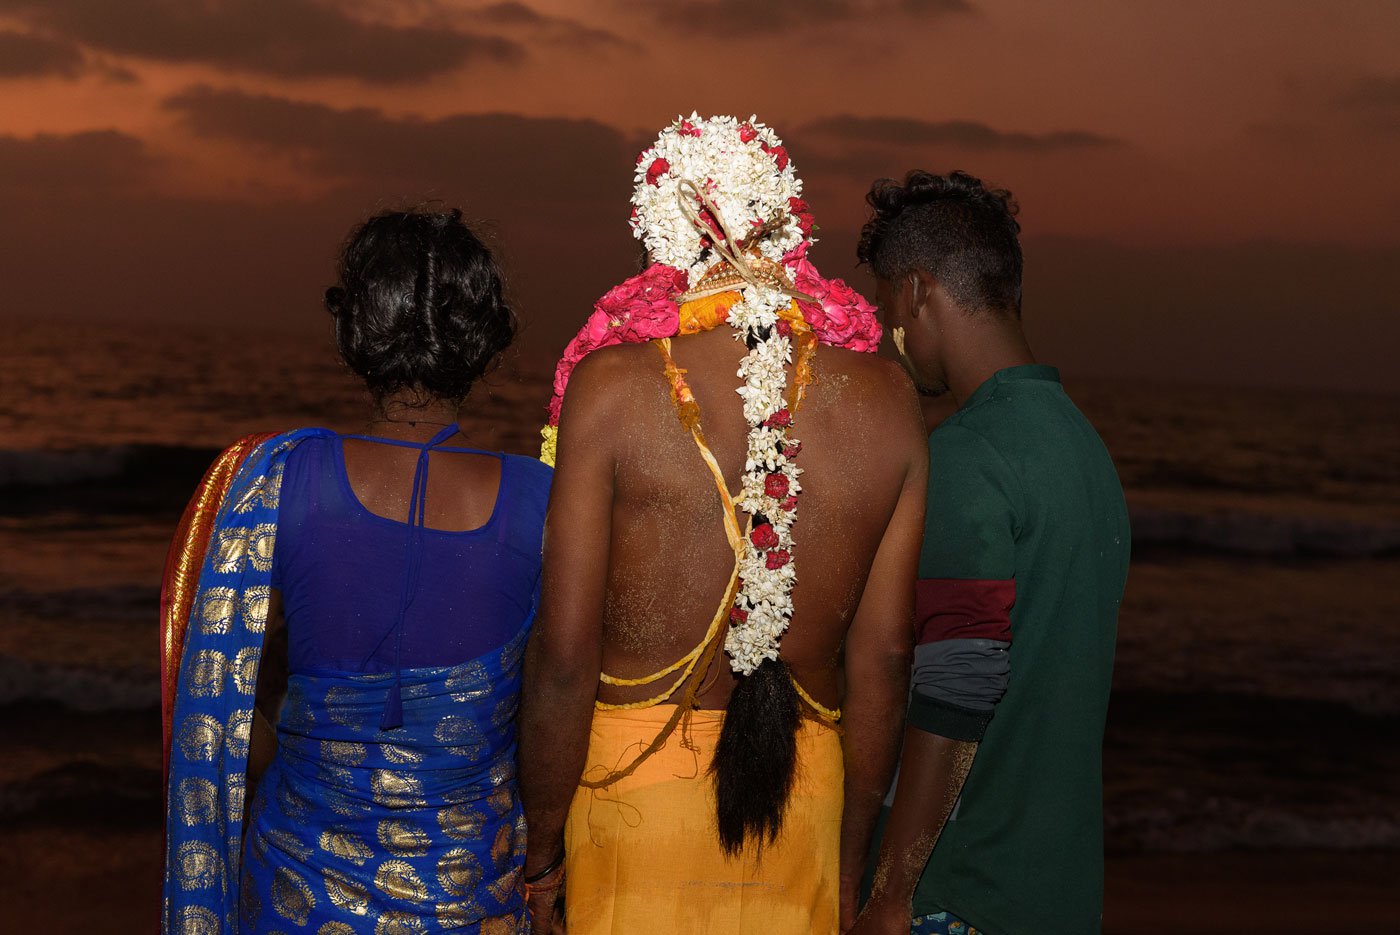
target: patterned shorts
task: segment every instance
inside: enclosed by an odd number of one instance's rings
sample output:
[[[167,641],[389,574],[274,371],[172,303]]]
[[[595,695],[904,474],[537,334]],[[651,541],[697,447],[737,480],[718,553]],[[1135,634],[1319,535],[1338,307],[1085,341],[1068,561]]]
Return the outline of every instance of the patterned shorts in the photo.
[[[942,912],[916,917],[912,920],[911,935],[978,935],[978,930],[946,912]]]

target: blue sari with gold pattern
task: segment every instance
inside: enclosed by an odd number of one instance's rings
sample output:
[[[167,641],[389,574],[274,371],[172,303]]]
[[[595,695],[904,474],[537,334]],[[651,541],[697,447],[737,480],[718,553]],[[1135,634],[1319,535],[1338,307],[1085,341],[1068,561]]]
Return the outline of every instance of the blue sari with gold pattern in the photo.
[[[447,930],[516,932],[523,922],[520,876],[525,840],[523,815],[515,792],[514,721],[525,635],[523,631],[506,647],[463,665],[402,671],[403,727],[385,732],[378,727],[394,673],[292,675],[279,727],[278,756],[258,784],[243,860],[242,933],[281,931],[407,933]]]
[[[243,826],[246,771],[259,664],[267,621],[281,482],[289,453],[300,441],[332,434],[311,428],[245,444],[239,461],[221,458],[196,497],[208,501],[210,518],[184,521],[169,564],[163,604],[167,664],[179,674],[168,678],[166,854],[162,932],[195,934],[372,932],[381,935],[445,930],[493,933],[522,932],[527,924],[520,884],[525,835],[516,789],[514,719],[528,622],[507,645],[463,664],[383,673],[316,671],[291,675],[278,726],[278,753],[256,788],[246,835]],[[414,491],[426,490],[426,456],[422,457]],[[214,492],[206,489],[222,466],[225,475]]]

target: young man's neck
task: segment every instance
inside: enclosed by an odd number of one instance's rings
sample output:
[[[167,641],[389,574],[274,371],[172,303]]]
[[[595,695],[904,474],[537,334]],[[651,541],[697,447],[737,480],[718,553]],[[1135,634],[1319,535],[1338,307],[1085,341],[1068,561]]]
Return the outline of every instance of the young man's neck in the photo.
[[[1019,320],[1010,318],[983,318],[971,317],[957,336],[949,335],[949,352],[947,364],[948,387],[957,405],[962,406],[981,385],[1002,369],[1036,363],[1035,358],[1024,336]]]

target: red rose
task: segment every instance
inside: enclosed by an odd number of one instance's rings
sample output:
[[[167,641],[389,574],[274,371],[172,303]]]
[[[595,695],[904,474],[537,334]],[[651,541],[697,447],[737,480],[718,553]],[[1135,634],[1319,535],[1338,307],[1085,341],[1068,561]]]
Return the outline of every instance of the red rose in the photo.
[[[687,119],[682,119],[680,126],[680,131],[682,135],[697,137],[702,136],[702,131],[696,127]]]
[[[779,319],[775,326],[778,334],[784,337],[791,337],[792,333],[792,328],[790,323],[783,319]]]
[[[784,499],[781,505],[784,510],[790,512],[794,511],[797,504],[797,497],[794,495]]]
[[[800,441],[793,441],[785,444],[782,452],[785,458],[791,460],[796,458],[802,449],[802,445]]]
[[[788,564],[791,560],[790,553],[786,550],[772,550],[767,554],[765,563],[768,570],[776,570],[781,568]]]
[[[809,204],[804,200],[794,197],[789,197],[789,212],[798,220],[800,228],[804,236],[810,236],[814,227],[814,217],[811,213]]]
[[[791,426],[792,422],[791,414],[788,409],[784,408],[775,412],[766,420],[764,424],[771,428],[783,427],[784,428]]]
[[[780,500],[786,497],[789,490],[789,480],[786,475],[779,473],[772,473],[765,478],[765,494],[769,497]]]
[[[742,142],[747,143],[753,141],[757,136],[757,131],[748,123],[743,123],[739,129],[739,135]]]
[[[741,625],[747,622],[748,615],[748,611],[735,607],[730,610],[729,619],[731,624]]]
[[[774,159],[780,171],[787,167],[789,160],[788,155],[784,147],[780,146],[773,148],[770,152]]]
[[[779,543],[778,535],[770,523],[764,523],[754,528],[750,534],[750,538],[755,547],[762,549],[771,549]]]
[[[647,182],[651,185],[656,186],[660,177],[670,169],[669,163],[663,158],[657,157],[651,164],[647,171]]]

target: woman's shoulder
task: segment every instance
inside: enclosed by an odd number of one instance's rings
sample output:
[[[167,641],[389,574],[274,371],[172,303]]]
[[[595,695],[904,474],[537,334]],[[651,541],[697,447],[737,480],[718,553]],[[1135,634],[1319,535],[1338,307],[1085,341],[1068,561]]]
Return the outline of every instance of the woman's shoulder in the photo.
[[[317,427],[307,427],[288,430],[252,432],[242,436],[222,450],[219,456],[221,459],[232,456],[246,456],[265,444],[270,442],[275,444],[287,442],[299,445],[309,442],[326,441],[338,436],[332,429]]]
[[[507,453],[502,455],[504,462],[515,478],[532,488],[537,488],[547,493],[552,481],[553,469],[535,457]]]
[[[517,508],[522,508],[531,515],[536,515],[541,526],[548,506],[553,469],[536,458],[520,455],[504,454],[503,472],[510,472],[509,498]]]

